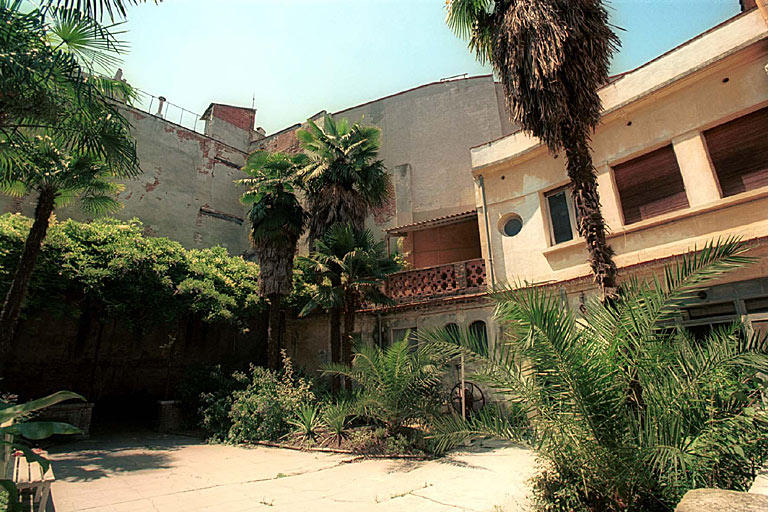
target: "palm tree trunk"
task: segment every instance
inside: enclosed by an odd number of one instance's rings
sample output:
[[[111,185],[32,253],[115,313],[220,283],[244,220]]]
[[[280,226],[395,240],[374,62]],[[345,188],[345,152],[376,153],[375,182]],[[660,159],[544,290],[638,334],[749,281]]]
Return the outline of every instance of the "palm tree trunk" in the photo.
[[[592,272],[605,300],[615,297],[617,286],[617,269],[613,259],[613,249],[607,244],[605,222],[601,212],[596,173],[592,160],[587,134],[579,130],[574,130],[570,138],[564,142],[567,172],[573,186],[573,196],[578,219],[578,226],[579,234],[586,239]]]
[[[356,310],[354,297],[348,296],[346,300],[347,304],[344,315],[344,333],[342,339],[343,344],[342,349],[342,363],[349,365],[352,363],[352,350],[354,331],[355,328]]]
[[[329,312],[330,329],[331,361],[333,363],[341,363],[341,312],[339,308],[332,308]],[[338,392],[340,389],[340,377],[334,376],[331,383],[333,392]]]
[[[268,296],[269,303],[268,320],[268,368],[274,371],[279,371],[281,364],[281,359],[280,355],[281,345],[280,319],[281,309],[281,295],[276,293]]]
[[[50,223],[50,216],[54,209],[55,192],[51,190],[42,190],[38,198],[33,224],[25,243],[21,257],[12,282],[5,299],[0,317],[0,359],[5,359],[4,357],[11,345],[14,336],[23,302],[26,295],[32,274]]]
[[[355,325],[356,303],[354,294],[348,293],[345,300],[346,306],[344,314],[344,332],[342,338],[342,362],[347,365],[352,365],[352,348]],[[351,379],[347,378],[345,381],[345,389],[351,389],[352,383]]]

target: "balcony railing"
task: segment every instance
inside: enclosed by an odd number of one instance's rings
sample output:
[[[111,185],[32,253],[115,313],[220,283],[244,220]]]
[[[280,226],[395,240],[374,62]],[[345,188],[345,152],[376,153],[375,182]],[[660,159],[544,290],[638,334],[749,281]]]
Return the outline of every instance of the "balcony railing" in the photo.
[[[404,304],[427,301],[431,299],[465,295],[483,292],[486,288],[486,271],[484,258],[401,272],[391,275],[388,280],[386,286],[387,295],[399,304]]]

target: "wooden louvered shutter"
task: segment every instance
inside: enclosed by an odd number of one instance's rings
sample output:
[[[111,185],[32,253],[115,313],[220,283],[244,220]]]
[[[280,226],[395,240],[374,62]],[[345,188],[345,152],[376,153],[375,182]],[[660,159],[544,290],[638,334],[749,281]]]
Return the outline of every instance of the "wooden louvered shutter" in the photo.
[[[704,135],[724,198],[733,195],[768,185],[768,107],[757,111],[706,131]]]
[[[682,177],[673,148],[669,145],[619,165],[613,166],[614,174],[626,225],[669,212],[685,208],[689,206]]]

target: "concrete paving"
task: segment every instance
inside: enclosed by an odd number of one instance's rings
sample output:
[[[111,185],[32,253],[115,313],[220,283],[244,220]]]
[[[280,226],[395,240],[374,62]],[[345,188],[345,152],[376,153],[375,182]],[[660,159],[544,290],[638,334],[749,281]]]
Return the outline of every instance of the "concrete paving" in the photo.
[[[487,442],[438,460],[424,461],[381,459],[361,459],[351,455],[305,452],[263,447],[238,447],[206,444],[194,438],[145,434],[119,435],[94,438],[64,445],[50,451],[57,480],[51,490],[56,512],[102,511],[106,512],[241,511],[260,510],[302,512],[374,510],[384,512],[408,510],[428,512],[446,511],[501,512],[520,512],[529,510],[527,481],[535,471],[535,458],[532,452],[522,447]]]

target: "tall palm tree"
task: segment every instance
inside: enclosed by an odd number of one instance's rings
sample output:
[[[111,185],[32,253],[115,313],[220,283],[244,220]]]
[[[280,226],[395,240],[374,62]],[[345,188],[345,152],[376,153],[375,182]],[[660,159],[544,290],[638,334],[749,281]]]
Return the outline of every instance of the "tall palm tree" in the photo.
[[[31,58],[27,61],[41,66],[24,71],[32,77],[45,106],[44,110],[36,111],[28,98],[16,96],[3,105],[0,114],[0,191],[14,195],[37,192],[37,202],[33,224],[0,313],[0,354],[7,350],[12,340],[29,282],[55,207],[80,197],[80,206],[88,213],[100,214],[115,210],[120,206],[113,196],[122,188],[110,179],[135,177],[140,172],[134,139],[130,137],[128,121],[122,116],[110,95],[119,89],[129,95],[133,92],[128,85],[98,78],[89,79],[86,68],[79,65],[76,58],[106,50],[103,33],[92,22],[72,13],[56,13],[50,25],[38,11],[26,15],[19,12],[19,3],[0,3],[0,18],[8,20],[0,36],[14,44],[16,48]],[[14,73],[0,77],[0,90],[6,91],[18,76]],[[54,80],[48,80],[44,75],[58,72],[64,73]],[[29,38],[24,32],[31,28],[37,37]],[[53,40],[59,41],[55,47],[47,43]],[[56,62],[65,62],[63,69]]]
[[[387,276],[401,269],[394,256],[387,255],[384,243],[376,240],[370,230],[356,231],[351,225],[335,224],[321,240],[316,240],[314,252],[300,260],[304,268],[315,278],[309,288],[310,299],[299,315],[303,316],[320,307],[330,313],[331,331],[331,359],[333,363],[351,364],[353,339],[357,309],[365,302],[375,304],[388,304],[392,302],[381,289]],[[341,331],[341,314],[344,318],[344,332]]]
[[[297,196],[296,170],[306,163],[306,157],[302,154],[293,155],[257,151],[249,155],[243,170],[249,177],[238,182],[249,187],[240,200],[246,204],[250,204],[249,219],[251,223],[251,240],[256,251],[259,263],[259,293],[269,300],[268,352],[268,364],[270,369],[279,370],[281,361],[280,356],[282,332],[281,323],[281,300],[290,294],[293,286],[293,264],[298,242],[305,228],[306,215]]]
[[[378,128],[357,123],[350,126],[346,119],[335,120],[329,116],[325,116],[322,128],[313,121],[308,121],[308,129],[296,132],[303,150],[310,160],[300,172],[307,192],[307,203],[310,214],[309,231],[310,248],[331,229],[334,224],[350,224],[355,231],[362,231],[367,217],[371,209],[384,205],[389,196],[389,182],[386,170],[378,157],[380,132]]]
[[[554,154],[564,149],[568,175],[573,185],[572,191],[577,213],[579,234],[585,238],[593,274],[604,295],[608,297],[615,295],[617,274],[612,248],[607,244],[605,224],[601,211],[595,171],[590,152],[590,136],[599,122],[602,106],[597,90],[608,82],[610,59],[621,43],[609,26],[607,13],[603,0],[448,0],[447,23],[456,34],[469,40],[469,46],[481,63],[490,62],[501,81],[512,121],[544,142]]]

